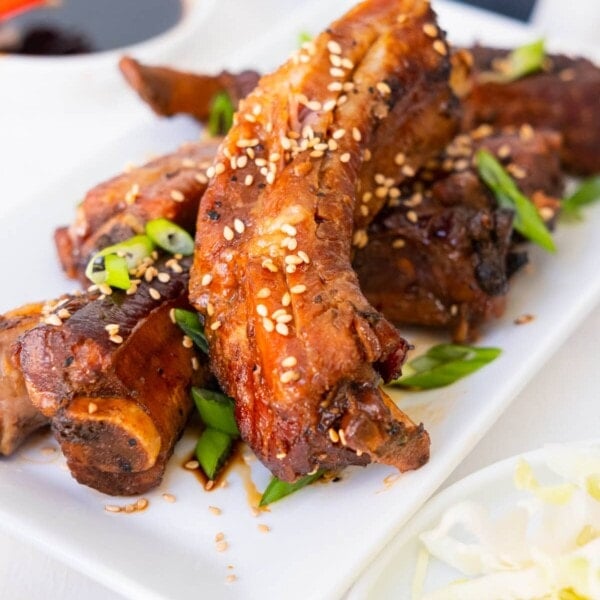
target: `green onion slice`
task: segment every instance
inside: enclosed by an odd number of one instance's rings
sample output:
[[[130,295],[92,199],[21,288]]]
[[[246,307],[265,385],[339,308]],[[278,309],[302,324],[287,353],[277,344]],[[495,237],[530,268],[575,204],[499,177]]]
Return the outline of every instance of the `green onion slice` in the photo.
[[[192,387],[192,395],[201,418],[205,425],[234,437],[239,437],[240,433],[234,415],[234,401],[224,394],[210,390]]]
[[[530,74],[539,71],[543,68],[546,57],[545,44],[544,38],[519,47],[515,49],[503,59],[496,62],[494,71],[483,73],[481,77],[482,81],[489,81],[499,83],[508,83]]]
[[[575,192],[561,203],[561,209],[562,213],[569,217],[581,218],[580,207],[600,200],[600,174],[582,182]]]
[[[174,315],[175,321],[185,334],[189,336],[199,349],[206,354],[210,353],[207,339],[204,332],[204,328],[197,313],[188,310],[177,308],[174,311]]]
[[[129,289],[131,283],[129,275],[129,270],[127,264],[126,259],[115,254],[109,254],[104,257],[104,261],[106,276],[104,283],[112,287],[125,290]]]
[[[159,247],[173,254],[180,254],[187,256],[193,254],[194,248],[194,241],[191,235],[185,230],[171,221],[165,218],[157,218],[146,223],[145,230],[148,237]]]
[[[298,35],[298,45],[301,46],[306,43],[312,41],[313,37],[311,34],[306,31],[301,31]]]
[[[207,125],[210,136],[219,136],[227,133],[233,124],[233,117],[235,110],[233,103],[229,95],[225,92],[219,92],[213,99]]]
[[[134,268],[145,258],[151,254],[154,248],[152,241],[146,235],[138,235],[117,244],[109,246],[96,253],[89,261],[85,272],[86,276],[93,282],[97,284],[107,283],[109,285],[126,289],[129,287],[129,282],[125,288],[125,280],[122,270],[122,262],[111,259],[107,260],[112,266],[110,273],[109,271],[106,258],[112,256],[123,259],[125,262],[127,271]],[[120,283],[110,283],[109,279]],[[126,280],[130,281],[128,275]]]
[[[478,370],[496,359],[502,353],[499,348],[487,348],[453,344],[441,344],[431,348],[423,355],[415,359],[406,365],[404,375],[391,383],[391,385],[408,388],[425,389],[433,389],[446,386]]]
[[[555,252],[556,248],[551,235],[532,202],[520,192],[514,181],[491,153],[485,150],[479,150],[476,154],[476,162],[480,177],[494,194],[500,206],[514,211],[515,215],[513,224],[514,228],[526,238],[550,252]]]
[[[266,506],[283,498],[305,487],[320,478],[324,473],[324,471],[320,470],[312,474],[308,475],[293,483],[285,482],[273,476],[263,494],[259,503],[259,506]]]
[[[198,440],[195,451],[196,458],[199,462],[202,469],[210,480],[214,480],[219,471],[225,464],[230,454],[233,442],[232,436],[215,429],[208,427],[203,432]]]

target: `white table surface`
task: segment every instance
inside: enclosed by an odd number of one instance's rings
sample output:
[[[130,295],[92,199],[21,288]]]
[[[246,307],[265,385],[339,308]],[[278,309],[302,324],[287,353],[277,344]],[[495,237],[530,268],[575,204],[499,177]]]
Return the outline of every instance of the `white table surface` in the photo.
[[[66,174],[75,166],[129,130],[154,122],[154,118],[120,82],[117,75],[95,79],[91,77],[89,102],[81,102],[74,106],[63,105],[59,90],[50,89],[47,94],[31,94],[24,99],[21,86],[29,85],[26,74],[6,73],[0,64],[0,161],[3,170],[0,179],[0,215],[15,209],[29,197]],[[600,356],[600,307],[596,307],[586,320],[556,352],[553,357],[517,397],[511,406],[447,481],[447,485],[480,468],[502,458],[549,443],[591,438],[600,432],[600,370],[597,363]],[[43,551],[0,530],[0,598],[15,600],[80,600],[118,600],[120,596],[64,565]],[[218,11],[213,14],[202,35],[177,63],[186,67],[208,68],[216,59],[239,49],[241,40],[258,35],[298,8],[303,0],[255,0],[243,3],[232,0],[218,0]]]

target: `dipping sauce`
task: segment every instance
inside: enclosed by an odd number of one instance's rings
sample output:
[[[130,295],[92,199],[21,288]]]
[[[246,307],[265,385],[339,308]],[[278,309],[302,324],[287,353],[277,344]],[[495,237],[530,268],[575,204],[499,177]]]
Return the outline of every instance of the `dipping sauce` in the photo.
[[[181,18],[183,9],[181,0],[63,0],[56,6],[37,9],[17,16],[4,22],[0,26],[15,32],[15,40],[10,46],[0,49],[5,52],[30,55],[68,55],[107,51],[142,42],[163,33],[177,24]]]

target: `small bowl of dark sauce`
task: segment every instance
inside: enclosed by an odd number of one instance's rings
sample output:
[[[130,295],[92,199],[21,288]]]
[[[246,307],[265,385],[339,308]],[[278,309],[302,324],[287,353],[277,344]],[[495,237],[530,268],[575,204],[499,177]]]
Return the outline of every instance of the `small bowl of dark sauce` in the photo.
[[[149,54],[159,57],[164,52],[168,56],[171,48],[198,31],[199,24],[209,12],[215,0],[61,0],[20,14],[0,22],[0,52],[7,58],[18,62],[31,61],[57,63],[59,58],[67,62],[73,62],[77,59],[112,57],[128,52],[144,55]]]

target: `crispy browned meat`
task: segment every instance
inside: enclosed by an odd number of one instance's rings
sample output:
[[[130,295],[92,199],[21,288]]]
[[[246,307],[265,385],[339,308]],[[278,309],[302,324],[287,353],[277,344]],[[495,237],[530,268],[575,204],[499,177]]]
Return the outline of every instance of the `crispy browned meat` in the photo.
[[[463,130],[467,131],[482,123],[487,123],[498,126],[529,124],[538,128],[553,129],[562,133],[564,140],[561,156],[566,169],[575,174],[585,175],[600,173],[600,121],[598,117],[600,109],[600,69],[587,59],[569,57],[562,55],[550,55],[545,70],[508,83],[486,82],[485,73],[493,70],[495,62],[506,56],[509,51],[476,46],[471,51],[474,61],[474,69],[471,92],[463,100],[464,107]]]
[[[38,324],[42,313],[42,304],[30,304],[0,316],[0,455],[10,455],[34,431],[48,424],[48,419],[33,406],[29,398],[18,362],[15,356],[15,343],[21,334]]]
[[[194,230],[198,204],[206,186],[207,180],[205,173],[213,158],[220,140],[216,138],[199,143],[185,145],[175,153],[161,157],[100,184],[89,191],[77,209],[76,218],[71,226],[59,228],[55,234],[55,240],[62,266],[68,276],[80,279],[86,286],[85,269],[90,257],[100,249],[143,232],[145,223],[153,218],[162,217],[168,218],[190,231]]]
[[[241,102],[238,115],[216,158],[215,173],[200,206],[190,297],[207,319],[212,368],[225,391],[236,399],[236,414],[243,438],[278,477],[290,481],[317,468],[336,468],[375,461],[394,465],[402,470],[417,468],[428,459],[429,437],[384,396],[379,383],[397,375],[408,345],[397,332],[363,297],[349,259],[357,197],[354,189],[366,155],[376,140],[385,138],[382,128],[400,127],[403,116],[393,109],[422,86],[423,77],[434,80],[448,75],[447,50],[428,3],[420,0],[370,0],[357,6],[272,75],[263,77],[257,89]],[[431,110],[440,110],[437,94],[433,94]],[[424,74],[412,78],[406,72]]]
[[[158,115],[169,116],[182,113],[190,115],[202,122],[208,120],[213,100],[218,93],[226,91],[235,106],[255,87],[259,76],[255,71],[245,71],[238,74],[234,74],[224,71],[216,75],[207,75],[183,72],[169,68],[143,65],[131,57],[123,57],[119,63],[120,70],[129,84]]]
[[[169,274],[169,281],[163,282],[154,277],[150,283],[143,281],[134,295],[118,291],[90,302],[75,312],[59,326],[41,325],[25,333],[20,339],[19,359],[31,401],[52,421],[52,428],[66,457],[72,474],[81,483],[113,495],[141,493],[159,483],[176,441],[180,435],[192,408],[189,391],[191,383],[206,384],[209,378],[207,366],[192,360],[195,356],[194,350],[183,345],[181,332],[169,317],[173,307],[187,307],[187,272],[179,263],[162,260],[155,265],[158,271]],[[149,295],[152,288],[161,295],[155,299]]]
[[[373,305],[397,325],[413,324],[449,328],[457,343],[477,338],[479,327],[491,318],[500,316],[504,311],[509,276],[515,265],[523,264],[526,259],[522,251],[512,251],[512,213],[497,208],[494,198],[479,178],[472,164],[473,151],[483,147],[495,154],[516,177],[522,191],[533,199],[544,218],[551,223],[559,206],[558,199],[564,186],[559,161],[560,136],[552,132],[535,132],[526,126],[513,133],[492,133],[490,129],[481,127],[470,135],[459,135],[439,158],[431,161],[412,181],[405,183],[370,227],[368,246],[356,252],[354,262],[364,293]]]

